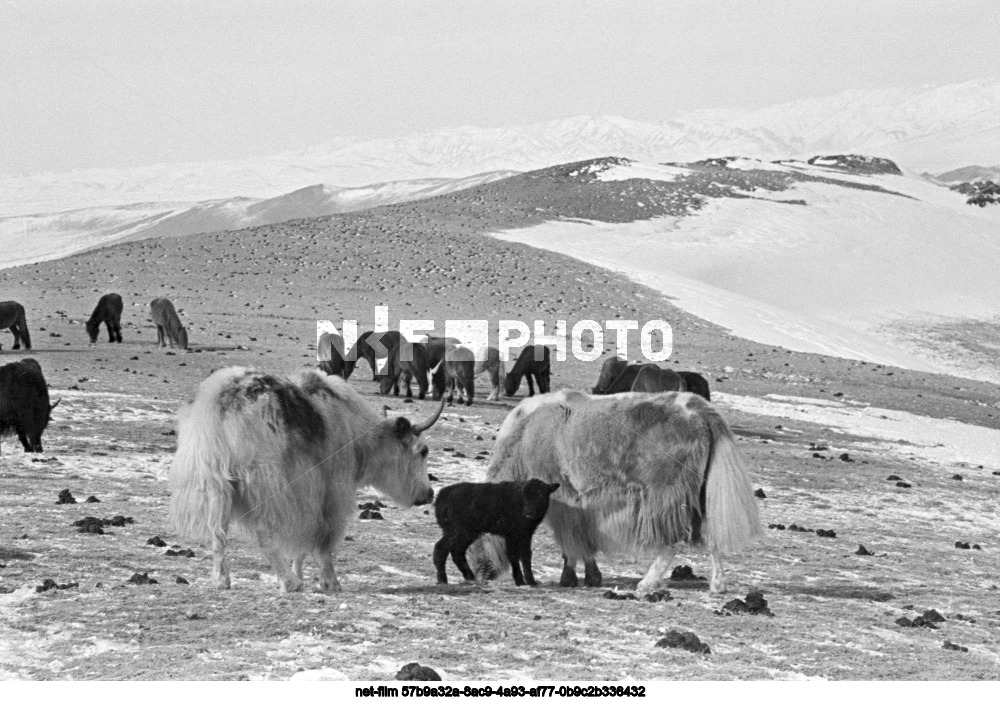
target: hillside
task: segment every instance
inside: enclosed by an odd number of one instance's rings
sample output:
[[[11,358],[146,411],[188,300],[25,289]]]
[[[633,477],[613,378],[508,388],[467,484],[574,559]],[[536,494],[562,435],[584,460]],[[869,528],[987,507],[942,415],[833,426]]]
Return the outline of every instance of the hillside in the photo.
[[[636,165],[619,158],[550,167],[425,200],[228,232],[127,242],[57,260],[0,270],[0,297],[25,303],[37,357],[60,404],[44,439],[47,453],[28,456],[6,439],[0,460],[0,679],[286,679],[301,671],[331,670],[353,680],[391,679],[400,666],[415,660],[435,668],[445,680],[846,679],[993,679],[998,677],[996,502],[1000,495],[997,385],[848,359],[796,352],[740,338],[685,311],[660,291],[574,258],[485,235],[576,220],[631,226],[662,217],[690,221],[734,202],[797,212],[808,208],[796,200],[826,192],[920,203],[913,191],[830,168],[737,161],[641,167],[647,178],[628,177]],[[281,373],[313,366],[316,319],[372,323],[375,304],[388,304],[391,319],[463,319],[559,320],[666,319],[673,327],[674,366],[704,373],[758,487],[767,536],[748,552],[726,559],[729,593],[711,596],[703,580],[670,582],[663,602],[612,600],[604,592],[633,590],[650,558],[602,554],[603,588],[559,589],[560,555],[544,526],[536,537],[534,563],[541,587],[526,591],[505,580],[482,586],[434,586],[431,552],[439,531],[429,510],[384,507],[384,520],[357,520],[336,564],[345,588],[342,594],[281,596],[251,537],[234,537],[233,590],[219,593],[208,585],[211,556],[203,543],[181,542],[166,524],[176,409],[212,369],[241,363]],[[442,422],[427,434],[435,486],[483,478],[499,423],[525,392],[514,398],[446,408]],[[83,325],[100,293],[115,290],[125,298],[124,344],[88,345]],[[171,297],[190,332],[191,353],[158,349],[147,305],[156,296]],[[350,381],[373,405],[412,418],[430,413],[433,402],[378,396],[363,366]],[[555,366],[552,387],[591,387],[598,365],[573,359]],[[713,649],[709,656],[655,647],[670,629],[692,630]],[[761,590],[775,616],[721,615],[725,602]],[[70,524],[84,516],[134,518],[103,536],[79,532]],[[933,628],[897,624],[931,608],[945,619]],[[686,549],[677,560],[704,576],[708,560]],[[55,504],[62,489],[70,489],[81,504]],[[22,356],[4,338],[3,360]],[[36,591],[49,578],[66,589]],[[144,573],[158,584],[128,584]],[[154,535],[178,549],[148,545]],[[639,346],[633,333],[628,350],[637,359]],[[359,504],[377,498],[369,489],[359,495]],[[605,351],[619,350],[607,333]]]

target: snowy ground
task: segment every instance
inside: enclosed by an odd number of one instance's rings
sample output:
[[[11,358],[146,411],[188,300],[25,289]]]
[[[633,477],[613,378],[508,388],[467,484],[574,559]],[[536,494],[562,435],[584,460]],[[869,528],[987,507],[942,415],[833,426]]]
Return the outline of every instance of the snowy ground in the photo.
[[[880,362],[901,367],[1000,381],[995,358],[962,358],[927,346],[925,331],[948,320],[990,323],[1000,315],[1000,211],[970,207],[955,193],[910,176],[845,176],[826,168],[765,165],[769,169],[785,167],[848,182],[880,186],[896,195],[809,181],[782,192],[752,191],[747,198],[716,198],[691,216],[622,223],[551,221],[533,227],[494,232],[495,237],[563,253],[622,273],[663,292],[688,311],[732,330],[738,336],[795,350]],[[636,163],[634,178],[656,177],[656,167]],[[621,167],[614,169],[614,179],[624,178]]]

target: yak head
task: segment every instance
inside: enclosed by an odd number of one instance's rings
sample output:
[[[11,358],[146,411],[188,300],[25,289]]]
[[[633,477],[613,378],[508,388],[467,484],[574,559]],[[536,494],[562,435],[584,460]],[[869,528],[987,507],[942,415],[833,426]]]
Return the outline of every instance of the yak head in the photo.
[[[444,405],[444,397],[435,414],[423,422],[414,425],[405,417],[385,417],[374,430],[374,449],[368,457],[371,473],[371,484],[403,506],[430,504],[434,496],[427,473],[426,460],[430,449],[421,438],[421,434],[433,426],[441,415]]]
[[[530,521],[539,521],[544,518],[549,506],[550,495],[560,487],[559,483],[546,483],[541,480],[533,478],[527,481],[522,489],[523,505],[523,517]]]
[[[96,343],[98,339],[99,329],[99,324],[95,322],[87,321],[86,324],[86,330],[90,339],[90,343]]]

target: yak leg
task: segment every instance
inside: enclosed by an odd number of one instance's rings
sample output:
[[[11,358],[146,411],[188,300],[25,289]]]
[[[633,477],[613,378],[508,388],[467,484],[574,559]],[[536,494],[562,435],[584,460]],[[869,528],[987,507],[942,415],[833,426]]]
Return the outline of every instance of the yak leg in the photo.
[[[436,544],[434,549],[433,560],[437,575],[437,584],[447,584],[446,564],[450,549],[449,542],[449,537],[445,534]]]
[[[334,592],[340,592],[342,589],[335,571],[332,552],[328,550],[315,550],[314,556],[321,566],[320,579],[320,590],[325,593]]]
[[[227,541],[227,537],[225,532],[214,535],[212,539],[212,554],[213,558],[212,573],[212,581],[215,587],[221,589],[228,589],[231,587],[230,572],[226,555]]]
[[[279,547],[268,534],[262,531],[257,531],[259,544],[266,558],[277,576],[280,588],[283,593],[302,591],[304,587],[302,579],[294,574],[289,566],[289,559],[281,553]]]
[[[160,347],[166,346],[165,342],[164,337],[165,336],[163,327],[159,325],[156,325],[157,335],[157,342]]]
[[[533,396],[535,392],[534,389],[534,385],[531,372],[525,374],[529,390],[529,397]]]
[[[506,537],[505,541],[507,557],[510,563],[513,578],[516,586],[524,586],[526,582],[521,570],[520,563],[520,549],[515,539],[511,537]]]
[[[575,570],[577,562],[576,558],[571,558],[563,554],[563,560],[564,564],[562,573],[560,579],[560,587],[578,587],[578,578]]]
[[[586,587],[598,587],[602,585],[603,578],[601,573],[594,558],[589,558],[585,557],[584,560],[585,573],[584,582]]]
[[[490,376],[491,384],[491,392],[486,400],[491,401],[497,401],[499,397],[500,386],[499,381],[499,374],[497,371],[493,371]]]
[[[667,546],[660,553],[651,565],[648,571],[641,581],[638,583],[637,590],[638,594],[647,594],[657,590],[664,578],[664,576],[669,569],[676,554],[676,549],[672,546]]]
[[[725,580],[723,569],[723,562],[721,556],[711,552],[710,556],[711,562],[711,575],[709,589],[710,593],[715,594],[723,593],[726,589]]]
[[[533,575],[532,566],[532,553],[530,539],[528,542],[519,544],[519,556],[522,566],[525,583],[530,586],[537,586],[538,584]]]
[[[461,572],[466,582],[475,582],[475,576],[466,558],[466,552],[472,543],[466,539],[452,539],[450,549],[452,560]]]

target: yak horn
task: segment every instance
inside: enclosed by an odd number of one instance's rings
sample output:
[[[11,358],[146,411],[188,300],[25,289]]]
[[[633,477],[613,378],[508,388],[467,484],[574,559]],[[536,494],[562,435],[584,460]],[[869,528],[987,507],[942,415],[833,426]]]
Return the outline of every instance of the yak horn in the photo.
[[[56,402],[50,405],[50,411],[55,409],[57,405],[61,402],[61,396],[60,398],[56,400]]]
[[[443,410],[447,396],[442,393],[441,402],[436,412],[429,420],[424,423],[412,426],[412,432],[416,437],[433,426],[439,418]]]

